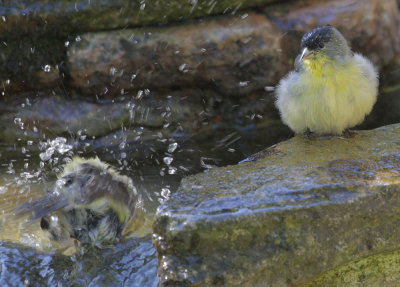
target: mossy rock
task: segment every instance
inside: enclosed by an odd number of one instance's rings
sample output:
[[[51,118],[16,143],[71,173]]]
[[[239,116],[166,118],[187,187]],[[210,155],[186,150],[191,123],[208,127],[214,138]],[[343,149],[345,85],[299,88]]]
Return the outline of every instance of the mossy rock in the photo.
[[[65,35],[82,32],[117,29],[121,28],[154,25],[173,22],[179,22],[186,19],[207,16],[214,14],[232,14],[239,10],[258,6],[277,1],[278,0],[235,0],[231,1],[225,0],[217,0],[213,1],[199,0],[148,1],[144,0],[98,0],[94,1],[80,0],[63,0],[54,2],[50,0],[25,0],[16,2],[8,1],[0,6],[2,16],[0,28],[0,34],[10,37],[17,37],[22,34],[42,33],[53,33]]]
[[[400,247],[400,155],[399,151],[400,135],[400,123],[369,131],[359,131],[355,138],[333,137],[322,137],[310,139],[299,136],[265,150],[234,166],[211,169],[204,173],[185,178],[177,192],[159,208],[154,226],[153,240],[158,254],[161,285],[206,286],[296,286],[338,266],[388,250]]]

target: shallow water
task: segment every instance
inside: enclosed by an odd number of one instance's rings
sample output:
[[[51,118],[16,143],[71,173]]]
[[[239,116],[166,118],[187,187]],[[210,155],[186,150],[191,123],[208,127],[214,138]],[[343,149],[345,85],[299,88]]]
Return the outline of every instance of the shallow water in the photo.
[[[39,221],[27,223],[25,218],[17,218],[12,212],[14,208],[32,198],[37,198],[50,189],[55,178],[53,172],[37,162],[26,168],[15,161],[12,166],[4,164],[1,170],[3,176],[0,181],[0,286],[39,286],[37,285],[52,286],[76,285],[97,286],[101,285],[114,286],[156,286],[158,281],[156,255],[151,240],[151,227],[154,215],[159,204],[169,196],[170,192],[176,189],[181,177],[168,177],[144,172],[141,178],[136,178],[136,185],[142,197],[143,203],[143,216],[135,224],[134,232],[117,245],[101,250],[86,250],[82,255],[79,250],[49,240],[46,233],[40,229]]]
[[[236,163],[245,157],[262,149],[265,145],[265,136],[263,132],[255,129],[253,125],[249,128],[233,129],[220,128],[215,130],[213,137],[200,142],[192,140],[178,144],[171,139],[167,139],[165,153],[158,152],[140,163],[135,155],[128,152],[122,157],[122,151],[111,153],[107,149],[94,151],[87,145],[76,145],[76,137],[71,139],[71,143],[65,138],[48,139],[42,142],[30,142],[24,147],[0,147],[0,236],[0,286],[158,286],[156,253],[151,241],[152,225],[158,206],[176,191],[182,178],[213,167]],[[132,178],[141,197],[143,212],[130,226],[128,235],[119,243],[109,248],[85,250],[74,247],[73,241],[68,245],[50,241],[47,234],[40,229],[39,221],[27,223],[27,218],[17,218],[13,213],[13,209],[25,202],[39,197],[51,190],[57,174],[61,172],[66,162],[76,155],[85,157],[96,156],[115,167],[119,172]],[[30,153],[29,149],[35,144],[39,145],[40,153]]]

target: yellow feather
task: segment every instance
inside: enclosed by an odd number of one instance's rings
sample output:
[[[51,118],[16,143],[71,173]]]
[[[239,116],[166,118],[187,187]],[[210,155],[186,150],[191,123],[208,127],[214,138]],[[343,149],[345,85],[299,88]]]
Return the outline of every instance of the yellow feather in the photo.
[[[303,61],[305,69],[299,72],[292,72],[282,80],[277,88],[277,104],[284,122],[293,130],[298,133],[304,132],[308,129],[319,134],[341,134],[344,129],[352,127],[362,122],[366,114],[370,112],[376,100],[378,82],[376,73],[371,63],[361,55],[355,54],[352,58],[341,63],[337,63],[328,59],[323,53],[317,53],[311,58]]]

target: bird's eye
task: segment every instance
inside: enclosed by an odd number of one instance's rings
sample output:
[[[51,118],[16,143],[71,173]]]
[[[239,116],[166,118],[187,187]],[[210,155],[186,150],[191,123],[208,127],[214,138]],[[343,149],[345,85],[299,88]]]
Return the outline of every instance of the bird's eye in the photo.
[[[320,43],[319,46],[320,49],[323,49],[324,47],[324,43]]]
[[[68,179],[67,181],[66,179],[64,186],[66,186],[66,187],[71,185],[73,182],[73,180],[72,179]]]

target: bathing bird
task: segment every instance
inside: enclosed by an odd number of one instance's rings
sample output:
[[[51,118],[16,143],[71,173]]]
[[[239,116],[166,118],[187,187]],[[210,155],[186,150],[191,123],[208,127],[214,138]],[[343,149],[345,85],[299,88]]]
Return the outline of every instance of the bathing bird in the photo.
[[[130,178],[120,174],[112,167],[96,158],[86,159],[76,157],[66,165],[56,181],[53,189],[44,196],[26,203],[16,208],[15,211],[18,216],[29,215],[31,222],[40,219],[40,227],[49,232],[50,239],[60,241],[72,238],[79,240],[81,244],[85,244],[101,248],[105,245],[117,242],[121,237],[122,230],[134,213],[137,191]]]
[[[371,111],[376,101],[378,92],[378,73],[371,61],[357,53],[353,53],[342,34],[332,26],[329,25],[317,28],[303,36],[301,42],[301,53],[296,57],[294,65],[295,70],[291,72],[280,81],[276,89],[276,105],[279,110],[283,122],[291,128],[296,134],[339,135],[350,133],[349,129],[361,123]]]

